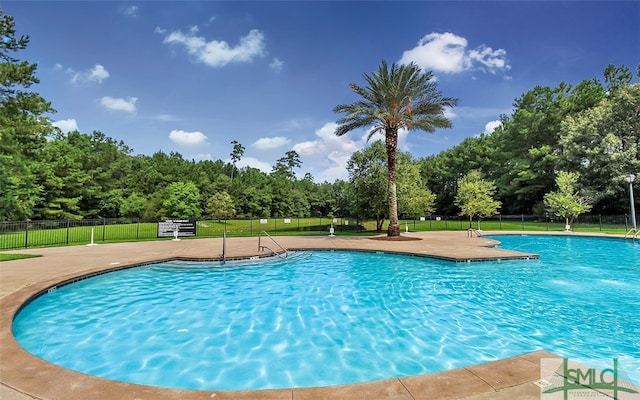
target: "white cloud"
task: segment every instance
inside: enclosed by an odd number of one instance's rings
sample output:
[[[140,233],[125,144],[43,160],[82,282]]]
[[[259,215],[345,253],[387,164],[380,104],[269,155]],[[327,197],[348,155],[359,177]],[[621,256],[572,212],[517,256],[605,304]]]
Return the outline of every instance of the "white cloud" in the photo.
[[[173,142],[180,145],[187,146],[196,146],[206,144],[207,137],[203,133],[198,131],[192,132],[188,132],[181,130],[172,130],[169,135],[169,139]]]
[[[468,70],[482,70],[494,73],[498,71],[510,69],[506,57],[506,50],[502,49],[493,50],[490,46],[481,45],[473,49],[467,49],[468,43],[467,39],[449,32],[439,33],[434,32],[427,35],[418,41],[417,46],[412,49],[404,51],[399,62],[403,64],[414,62],[423,69],[447,73],[457,73]]]
[[[475,49],[469,51],[468,56],[472,63],[477,63],[481,64],[492,73],[498,70],[510,69],[510,67],[506,61],[506,51],[503,49],[493,50],[492,48],[482,45]]]
[[[322,169],[321,173],[316,178],[322,181],[333,181],[336,179],[346,179],[348,175],[346,168],[348,160],[354,152],[364,148],[366,135],[358,141],[350,140],[347,135],[341,136],[336,136],[335,131],[338,126],[335,122],[330,122],[315,131],[316,140],[298,143],[293,146],[293,150],[297,152],[302,158],[309,159],[314,163],[319,163]]]
[[[199,161],[206,160],[211,160],[213,159],[211,154],[209,153],[198,153],[193,157],[195,161],[196,160],[201,160]]]
[[[123,10],[123,14],[126,16],[135,18],[136,17],[138,16],[139,8],[138,6],[133,5],[128,7]]]
[[[452,119],[457,117],[457,115],[453,110],[451,107],[445,107],[443,111],[444,115],[444,117],[448,119]]]
[[[100,104],[104,107],[110,110],[119,111],[123,111],[131,113],[135,112],[136,108],[135,104],[138,99],[134,97],[120,98],[113,98],[109,96],[105,96],[100,99]]]
[[[64,119],[66,120],[61,120],[52,122],[53,126],[58,128],[63,132],[65,133],[74,131],[78,130],[78,126],[76,120],[74,119]]]
[[[180,31],[174,31],[165,37],[164,43],[176,43],[183,44],[186,48],[188,53],[196,57],[197,60],[213,67],[222,67],[230,63],[239,62],[250,62],[256,57],[261,56],[265,53],[264,36],[262,32],[256,29],[252,30],[245,36],[241,37],[238,45],[234,47],[230,46],[227,42],[215,40],[208,41],[203,37],[195,35],[198,31],[197,26],[193,26],[186,34]],[[156,28],[156,32],[162,33],[162,29]]]
[[[404,51],[402,57],[399,62],[403,64],[414,62],[424,69],[445,72],[462,72],[465,68],[465,51],[467,44],[467,40],[459,36],[447,32],[442,34],[438,33],[432,33],[425,36],[418,41],[418,45],[413,49]]]
[[[156,114],[152,116],[153,119],[158,121],[167,122],[177,121],[180,119],[179,118],[173,115],[169,114]]]
[[[502,125],[502,122],[499,120],[489,121],[485,126],[484,133],[486,134],[490,134],[494,132],[494,130]]]
[[[111,75],[109,73],[102,64],[95,64],[95,66],[89,70],[77,72],[74,73],[71,80],[74,83],[96,82],[100,83]]]
[[[258,149],[263,150],[267,150],[276,148],[281,147],[291,142],[291,140],[285,137],[278,136],[276,137],[270,137],[260,138],[253,143],[252,146]]]
[[[273,70],[277,72],[280,72],[282,69],[284,65],[284,62],[278,58],[274,58],[272,62],[269,65],[269,67]]]
[[[335,131],[338,126],[335,122],[330,122],[315,131],[315,140],[308,141],[295,144],[292,149],[299,154],[303,162],[303,166],[313,166],[315,180],[332,182],[338,179],[348,180],[347,164],[354,152],[360,151],[373,142],[379,140],[384,140],[384,133],[377,133],[367,140],[371,130],[365,131],[361,131],[360,136],[350,140],[349,135],[336,136]],[[409,151],[407,140],[409,133],[405,128],[398,131],[398,149],[401,151]]]
[[[270,173],[272,169],[272,165],[270,163],[264,162],[252,157],[243,157],[238,161],[236,165],[238,168],[249,167],[255,168],[265,173]]]

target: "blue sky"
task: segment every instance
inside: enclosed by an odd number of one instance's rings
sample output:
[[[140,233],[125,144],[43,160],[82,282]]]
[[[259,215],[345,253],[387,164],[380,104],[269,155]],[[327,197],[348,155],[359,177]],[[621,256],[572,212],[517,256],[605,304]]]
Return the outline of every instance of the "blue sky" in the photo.
[[[584,79],[600,78],[607,64],[626,65],[634,71],[640,60],[640,1],[450,1],[446,2],[428,1],[182,1],[28,1],[0,0],[0,7],[15,18],[18,32],[32,37],[28,49],[17,54],[20,59],[38,63],[39,84],[34,87],[58,111],[50,117],[63,132],[74,128],[86,134],[97,130],[130,146],[135,154],[176,151],[188,159],[230,160],[233,139],[247,148],[239,166],[250,165],[269,173],[276,160],[292,149],[299,153],[303,166],[295,172],[300,177],[309,171],[317,182],[348,178],[345,166],[351,154],[367,145],[365,130],[339,138],[333,135],[339,115],[333,114],[333,107],[358,99],[347,86],[351,82],[363,84],[362,74],[375,71],[382,59],[392,62],[416,62],[426,71],[433,71],[443,95],[459,98],[459,106],[448,112],[454,127],[431,132],[401,133],[400,149],[418,157],[435,154],[492,128],[502,113],[510,115],[514,100],[537,85],[555,86],[562,81],[575,85]]]

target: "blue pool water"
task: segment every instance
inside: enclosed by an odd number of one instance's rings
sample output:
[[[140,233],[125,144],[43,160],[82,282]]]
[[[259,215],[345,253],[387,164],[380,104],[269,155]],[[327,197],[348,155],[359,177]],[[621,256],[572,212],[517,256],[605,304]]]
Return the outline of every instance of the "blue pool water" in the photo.
[[[15,317],[13,329],[17,340],[28,352],[67,368],[121,381],[176,388],[230,390],[318,386],[351,383],[441,371],[543,349],[598,367],[610,367],[612,357],[620,357],[620,365],[632,381],[640,383],[640,242],[576,237],[528,236],[499,236],[501,247],[541,254],[540,260],[455,263],[413,256],[339,251],[299,252],[285,259],[217,264],[176,262],[148,265],[101,275],[61,287],[32,301]]]

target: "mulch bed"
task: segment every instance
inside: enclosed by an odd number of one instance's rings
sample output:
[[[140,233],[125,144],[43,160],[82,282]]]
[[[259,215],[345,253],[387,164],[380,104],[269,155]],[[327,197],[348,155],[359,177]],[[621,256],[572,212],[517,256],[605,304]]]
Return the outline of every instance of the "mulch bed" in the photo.
[[[411,241],[422,240],[422,238],[406,236],[399,235],[401,236],[378,236],[369,238],[372,240],[391,241]]]

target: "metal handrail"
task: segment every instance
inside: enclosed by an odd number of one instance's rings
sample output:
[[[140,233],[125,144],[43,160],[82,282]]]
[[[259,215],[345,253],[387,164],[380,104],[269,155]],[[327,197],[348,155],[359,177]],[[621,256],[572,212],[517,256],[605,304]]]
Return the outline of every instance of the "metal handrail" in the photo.
[[[477,229],[470,228],[466,231],[468,232],[467,235],[470,238],[472,238],[474,233],[478,236],[476,237],[481,237],[482,235],[482,231]]]
[[[281,253],[278,253],[269,247],[261,244],[261,240],[262,234],[266,235],[274,243],[284,252],[286,258],[287,256],[288,258],[288,253],[287,249],[282,246],[270,235],[265,231],[264,230],[260,232],[258,240],[258,251],[263,251],[265,248],[269,250],[274,254],[280,256],[281,256]]]

